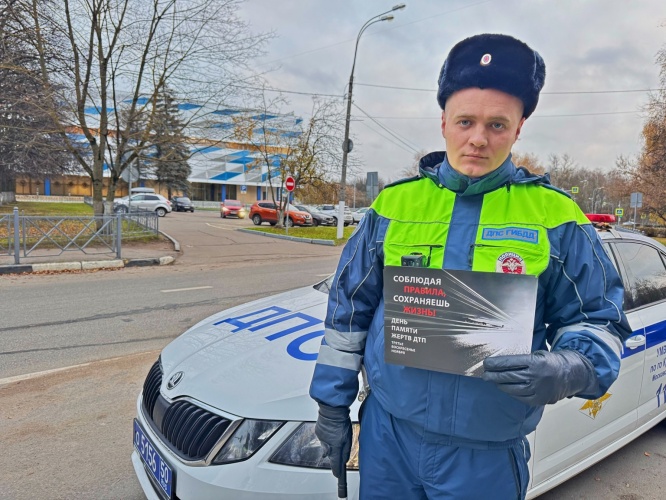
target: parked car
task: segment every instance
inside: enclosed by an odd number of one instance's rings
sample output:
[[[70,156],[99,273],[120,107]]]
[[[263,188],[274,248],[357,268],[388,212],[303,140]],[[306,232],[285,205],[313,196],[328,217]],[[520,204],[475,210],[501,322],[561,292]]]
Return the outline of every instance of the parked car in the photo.
[[[339,212],[339,207],[336,205],[327,204],[316,207],[319,211],[327,215],[332,216],[335,220],[335,225],[337,225],[338,216]],[[347,226],[353,223],[353,217],[350,208],[345,205],[343,226]]]
[[[271,225],[276,225],[278,218],[278,212],[276,203],[264,201],[258,201],[251,206],[249,216],[255,225],[261,225],[263,222],[267,222]],[[285,224],[289,226],[309,226],[313,225],[312,217],[308,212],[300,211],[294,206],[290,204],[288,220],[285,215]]]
[[[242,219],[246,217],[247,213],[242,203],[238,200],[225,199],[220,205],[220,214],[221,218],[232,217],[236,217]]]
[[[144,187],[134,187],[130,189],[130,194],[144,194],[148,193],[150,194],[154,194],[155,192],[154,188]]]
[[[369,207],[361,207],[352,212],[353,223],[358,224],[362,218],[369,209]]]
[[[150,370],[137,400],[132,463],[147,498],[232,498],[236,500],[262,500],[294,498],[336,499],[337,484],[314,430],[318,407],[307,393],[324,330],[323,325],[332,277],[323,282],[228,309],[203,320],[166,346]],[[593,401],[572,397],[546,407],[536,431],[528,436],[533,454],[528,498],[534,498],[596,463],[666,418],[666,247],[643,235],[607,228],[599,231],[604,247],[622,277],[626,289],[624,306],[633,334],[625,341],[619,378],[605,395]],[[349,499],[358,499],[358,428],[356,424],[351,459],[348,465]],[[351,409],[352,420],[357,423],[359,403],[355,402]]]
[[[114,211],[117,212],[126,213],[131,210],[134,211],[155,211],[159,217],[163,217],[172,211],[171,202],[163,196],[159,194],[153,194],[148,193],[144,194],[136,194],[129,197],[120,198],[114,201]]]
[[[320,226],[318,225],[328,226],[332,226],[336,225],[336,219],[319,211],[315,208],[310,206],[304,205],[294,205],[296,209],[304,212],[308,212],[312,217],[312,221],[314,226]]]
[[[173,210],[177,211],[187,211],[194,212],[194,206],[192,202],[188,197],[182,196],[174,196],[171,200]]]

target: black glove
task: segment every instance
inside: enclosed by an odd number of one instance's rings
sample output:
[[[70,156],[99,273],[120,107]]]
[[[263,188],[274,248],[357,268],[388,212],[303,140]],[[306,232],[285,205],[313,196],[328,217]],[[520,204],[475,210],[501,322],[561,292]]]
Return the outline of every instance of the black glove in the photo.
[[[340,478],[342,472],[345,468],[346,464],[350,457],[352,441],[352,429],[349,408],[332,407],[319,403],[319,416],[315,428],[315,433],[324,448],[325,456],[329,457],[332,472],[336,478]]]
[[[527,355],[512,355],[488,357],[484,361],[484,372],[482,376],[483,380],[497,384],[499,389],[526,404],[536,406],[555,403],[559,400],[579,394],[593,394],[597,392],[599,384],[593,365],[588,359],[578,352],[570,349],[564,349],[552,352],[540,350]]]

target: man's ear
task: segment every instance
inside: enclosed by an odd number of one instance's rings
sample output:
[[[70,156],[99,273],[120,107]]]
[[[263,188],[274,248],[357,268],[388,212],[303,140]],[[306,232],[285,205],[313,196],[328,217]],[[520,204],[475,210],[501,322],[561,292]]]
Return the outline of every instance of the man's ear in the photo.
[[[441,116],[441,130],[442,136],[444,136],[446,121],[446,117],[445,112],[443,109]]]
[[[522,127],[526,119],[525,117],[522,117],[518,125],[516,132],[515,140],[516,142],[519,138],[520,132],[521,134]]]

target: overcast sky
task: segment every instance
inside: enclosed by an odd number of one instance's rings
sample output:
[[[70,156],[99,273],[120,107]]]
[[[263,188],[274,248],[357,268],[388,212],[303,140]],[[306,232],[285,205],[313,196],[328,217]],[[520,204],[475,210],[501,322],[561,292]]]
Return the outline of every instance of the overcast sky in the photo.
[[[484,32],[507,33],[524,41],[541,54],[546,64],[546,81],[537,109],[525,125],[514,151],[536,154],[546,165],[549,153],[569,153],[577,163],[592,168],[611,169],[619,155],[636,156],[641,146],[642,110],[649,96],[646,91],[626,92],[659,87],[659,69],[654,62],[657,51],[666,45],[666,1],[656,0],[406,0],[407,8],[395,13],[395,21],[377,23],[366,30],[358,47],[353,102],[396,136],[392,136],[354,107],[352,129],[356,142],[353,154],[362,161],[361,175],[376,170],[385,179],[398,179],[402,170],[412,163],[415,150],[445,150],[439,127],[440,112],[434,92],[440,68],[450,48],[465,37]],[[273,31],[276,35],[254,69],[265,74],[268,85],[285,90],[343,95],[350,75],[356,35],[366,20],[391,8],[398,0],[246,0],[239,12],[255,31]],[[287,94],[290,110],[306,118],[311,108],[311,97]],[[434,91],[384,89],[360,84],[429,89]],[[555,94],[559,92],[580,92],[573,94]]]

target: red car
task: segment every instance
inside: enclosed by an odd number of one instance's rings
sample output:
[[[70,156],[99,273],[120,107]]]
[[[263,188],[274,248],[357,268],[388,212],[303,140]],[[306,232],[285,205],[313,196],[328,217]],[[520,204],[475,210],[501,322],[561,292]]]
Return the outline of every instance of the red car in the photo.
[[[271,226],[277,224],[277,207],[275,203],[264,201],[258,201],[253,204],[250,209],[250,218],[255,225],[260,225],[264,222],[268,222]],[[288,216],[288,222],[286,219],[284,223],[290,227],[295,225],[304,226],[309,226],[313,224],[312,217],[309,213],[297,210],[293,205],[290,205]]]
[[[246,214],[246,210],[240,201],[236,200],[232,200],[226,199],[220,206],[220,212],[221,218],[225,218],[229,216],[241,218],[245,218]]]

